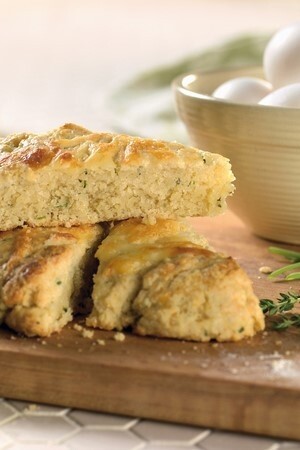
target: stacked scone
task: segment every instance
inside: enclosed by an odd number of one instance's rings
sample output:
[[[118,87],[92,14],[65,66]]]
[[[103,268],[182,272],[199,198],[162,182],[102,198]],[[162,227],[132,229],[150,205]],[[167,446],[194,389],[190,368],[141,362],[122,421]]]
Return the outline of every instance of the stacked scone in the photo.
[[[47,336],[58,331],[78,313],[87,314],[87,326],[108,330],[130,328],[137,334],[206,341],[213,339],[221,341],[236,340],[253,335],[264,328],[264,319],[249,278],[233,259],[213,252],[204,238],[196,234],[182,218],[192,216],[211,216],[222,212],[226,206],[226,197],[233,192],[233,177],[229,162],[221,156],[178,144],[107,133],[94,133],[69,123],[45,135],[21,134],[10,136],[0,141],[0,317],[12,329],[30,336]]]

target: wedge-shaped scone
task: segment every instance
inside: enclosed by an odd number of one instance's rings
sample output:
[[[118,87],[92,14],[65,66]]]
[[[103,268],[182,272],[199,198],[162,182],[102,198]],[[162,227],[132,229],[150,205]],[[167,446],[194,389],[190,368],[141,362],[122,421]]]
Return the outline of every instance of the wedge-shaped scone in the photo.
[[[204,342],[213,339],[221,342],[226,341],[238,341],[245,337],[252,337],[256,332],[264,329],[264,318],[257,298],[253,292],[251,282],[246,274],[231,257],[225,257],[203,249],[193,249],[181,254],[182,249],[178,249],[177,255],[168,258],[147,273],[143,278],[142,288],[133,302],[132,306],[136,319],[134,323],[135,333],[143,335],[150,335],[200,341]]]
[[[209,249],[206,240],[197,234],[185,222],[166,220],[160,220],[154,225],[146,225],[137,220],[129,220],[118,224],[111,231],[108,237],[102,242],[96,255],[101,262],[94,280],[94,287],[92,295],[94,303],[93,311],[87,320],[87,325],[108,330],[125,328],[131,326],[136,333],[200,341],[215,339],[219,341],[237,341],[264,328],[264,318],[257,298],[253,293],[251,281],[233,259],[215,253]]]
[[[103,234],[103,228],[99,225],[68,228],[25,228],[0,233],[0,309],[1,319],[11,328],[28,336],[48,336],[52,333],[60,331],[64,325],[72,319],[73,311],[80,309],[80,304],[89,294],[87,286],[91,286],[92,274],[96,269],[97,265],[94,254]]]
[[[106,221],[127,219],[133,217],[142,217],[149,222],[154,222],[156,218],[174,218],[181,217],[215,215],[223,211],[226,205],[225,199],[233,190],[232,182],[234,179],[229,161],[221,156],[178,144],[107,133],[93,133],[76,125],[68,124],[43,135],[25,134],[12,135],[0,140],[0,229],[4,230],[27,224],[31,226],[48,226],[90,224]]]

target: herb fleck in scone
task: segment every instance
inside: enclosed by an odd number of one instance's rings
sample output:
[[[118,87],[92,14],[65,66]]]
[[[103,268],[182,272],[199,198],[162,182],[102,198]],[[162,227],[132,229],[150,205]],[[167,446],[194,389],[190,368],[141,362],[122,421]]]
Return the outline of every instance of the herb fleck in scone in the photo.
[[[125,219],[134,217],[143,218],[150,223],[154,223],[157,218],[170,218],[215,215],[222,212],[226,206],[226,197],[233,192],[232,182],[234,178],[229,161],[224,157],[180,144],[107,133],[94,133],[73,124],[67,124],[46,134],[37,135],[24,133],[10,136],[0,140],[0,230],[6,230],[25,225],[36,226],[67,226]]]
[[[29,336],[48,336],[52,333],[60,331],[65,324],[72,320],[72,314],[81,308],[80,304],[90,294],[87,286],[91,287],[92,275],[98,265],[93,255],[103,235],[103,228],[99,225],[87,226],[68,228],[24,228],[0,233],[0,319],[13,329]]]
[[[116,329],[121,330],[129,326],[138,334],[185,339],[205,342],[214,339],[221,341],[236,341],[254,334],[264,328],[264,318],[257,298],[253,292],[251,282],[246,274],[232,258],[217,254],[209,249],[206,240],[193,231],[186,223],[172,220],[160,220],[154,225],[143,224],[138,220],[127,220],[116,225],[100,246],[96,256],[101,262],[94,280],[94,287],[92,295],[94,306],[91,314],[87,319],[87,325],[108,330]]]

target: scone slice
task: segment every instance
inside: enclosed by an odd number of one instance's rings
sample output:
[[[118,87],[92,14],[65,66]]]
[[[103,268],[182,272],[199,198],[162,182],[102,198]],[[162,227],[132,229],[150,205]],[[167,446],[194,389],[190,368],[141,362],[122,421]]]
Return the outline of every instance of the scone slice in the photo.
[[[121,329],[132,324],[134,319],[131,305],[141,286],[142,276],[147,270],[157,264],[172,252],[172,248],[178,245],[194,246],[198,244],[204,247],[208,246],[206,239],[196,233],[185,221],[167,220],[160,219],[153,225],[148,225],[137,219],[131,219],[119,223],[112,229],[97,251],[95,256],[101,261],[97,273],[94,277],[94,286],[92,295],[93,301],[93,309],[91,314],[87,319],[87,325],[107,329]]]
[[[0,262],[0,310],[2,318],[9,327],[28,336],[47,336],[62,329],[73,318],[73,312],[77,311],[88,296],[93,272],[98,265],[93,255],[103,235],[103,228],[99,225],[68,228],[26,228],[0,233],[0,246],[2,250]]]
[[[231,257],[227,257],[202,249],[192,249],[168,258],[147,272],[143,278],[142,287],[133,302],[132,307],[135,314],[134,330],[137,334],[167,337],[205,342],[215,339],[220,342],[227,341],[238,341],[246,337],[252,337],[259,331],[264,330],[264,318],[257,298],[253,292],[252,284],[248,276]]]
[[[116,329],[121,330],[129,326],[138,334],[185,339],[205,342],[214,339],[221,341],[236,341],[247,336],[252,336],[258,331],[264,328],[264,318],[257,298],[253,292],[251,282],[246,274],[233,259],[215,253],[207,248],[209,244],[184,223],[176,221],[160,221],[155,225],[147,225],[135,220],[128,220],[117,225],[103,242],[96,254],[100,261],[100,265],[94,279],[94,287],[92,295],[94,304],[92,313],[87,320],[87,325],[108,330]]]
[[[108,133],[93,133],[76,125],[68,124],[42,135],[38,135],[25,133],[6,137],[0,141],[0,231],[26,225],[35,226],[47,226],[93,224],[106,221],[121,220],[136,217],[152,223],[158,218],[173,218],[215,215],[221,213],[226,207],[226,199],[233,191],[232,183],[234,179],[229,161],[223,156],[206,152],[174,142],[166,142]]]

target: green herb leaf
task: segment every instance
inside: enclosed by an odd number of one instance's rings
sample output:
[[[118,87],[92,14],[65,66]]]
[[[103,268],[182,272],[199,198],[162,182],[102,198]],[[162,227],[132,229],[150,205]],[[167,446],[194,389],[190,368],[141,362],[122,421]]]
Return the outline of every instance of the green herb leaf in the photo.
[[[291,311],[297,303],[300,303],[300,295],[290,292],[286,293],[280,293],[280,298],[279,296],[277,303],[269,299],[260,299],[260,306],[264,314],[271,316],[277,316],[277,321],[273,323],[273,328],[277,330],[283,330],[288,328],[292,326],[300,327],[300,314],[287,314],[287,312]]]
[[[276,254],[282,256],[293,263],[286,265],[272,272],[267,278],[274,279],[279,276],[284,275],[286,276],[282,279],[285,281],[289,281],[296,280],[300,279],[300,272],[294,272],[294,270],[300,268],[300,252],[292,251],[277,247],[269,247],[269,253]],[[292,273],[285,274],[290,271]]]
[[[277,247],[269,247],[269,252],[273,254],[277,254],[284,257],[285,258],[294,262],[300,262],[300,252],[292,251]]]

